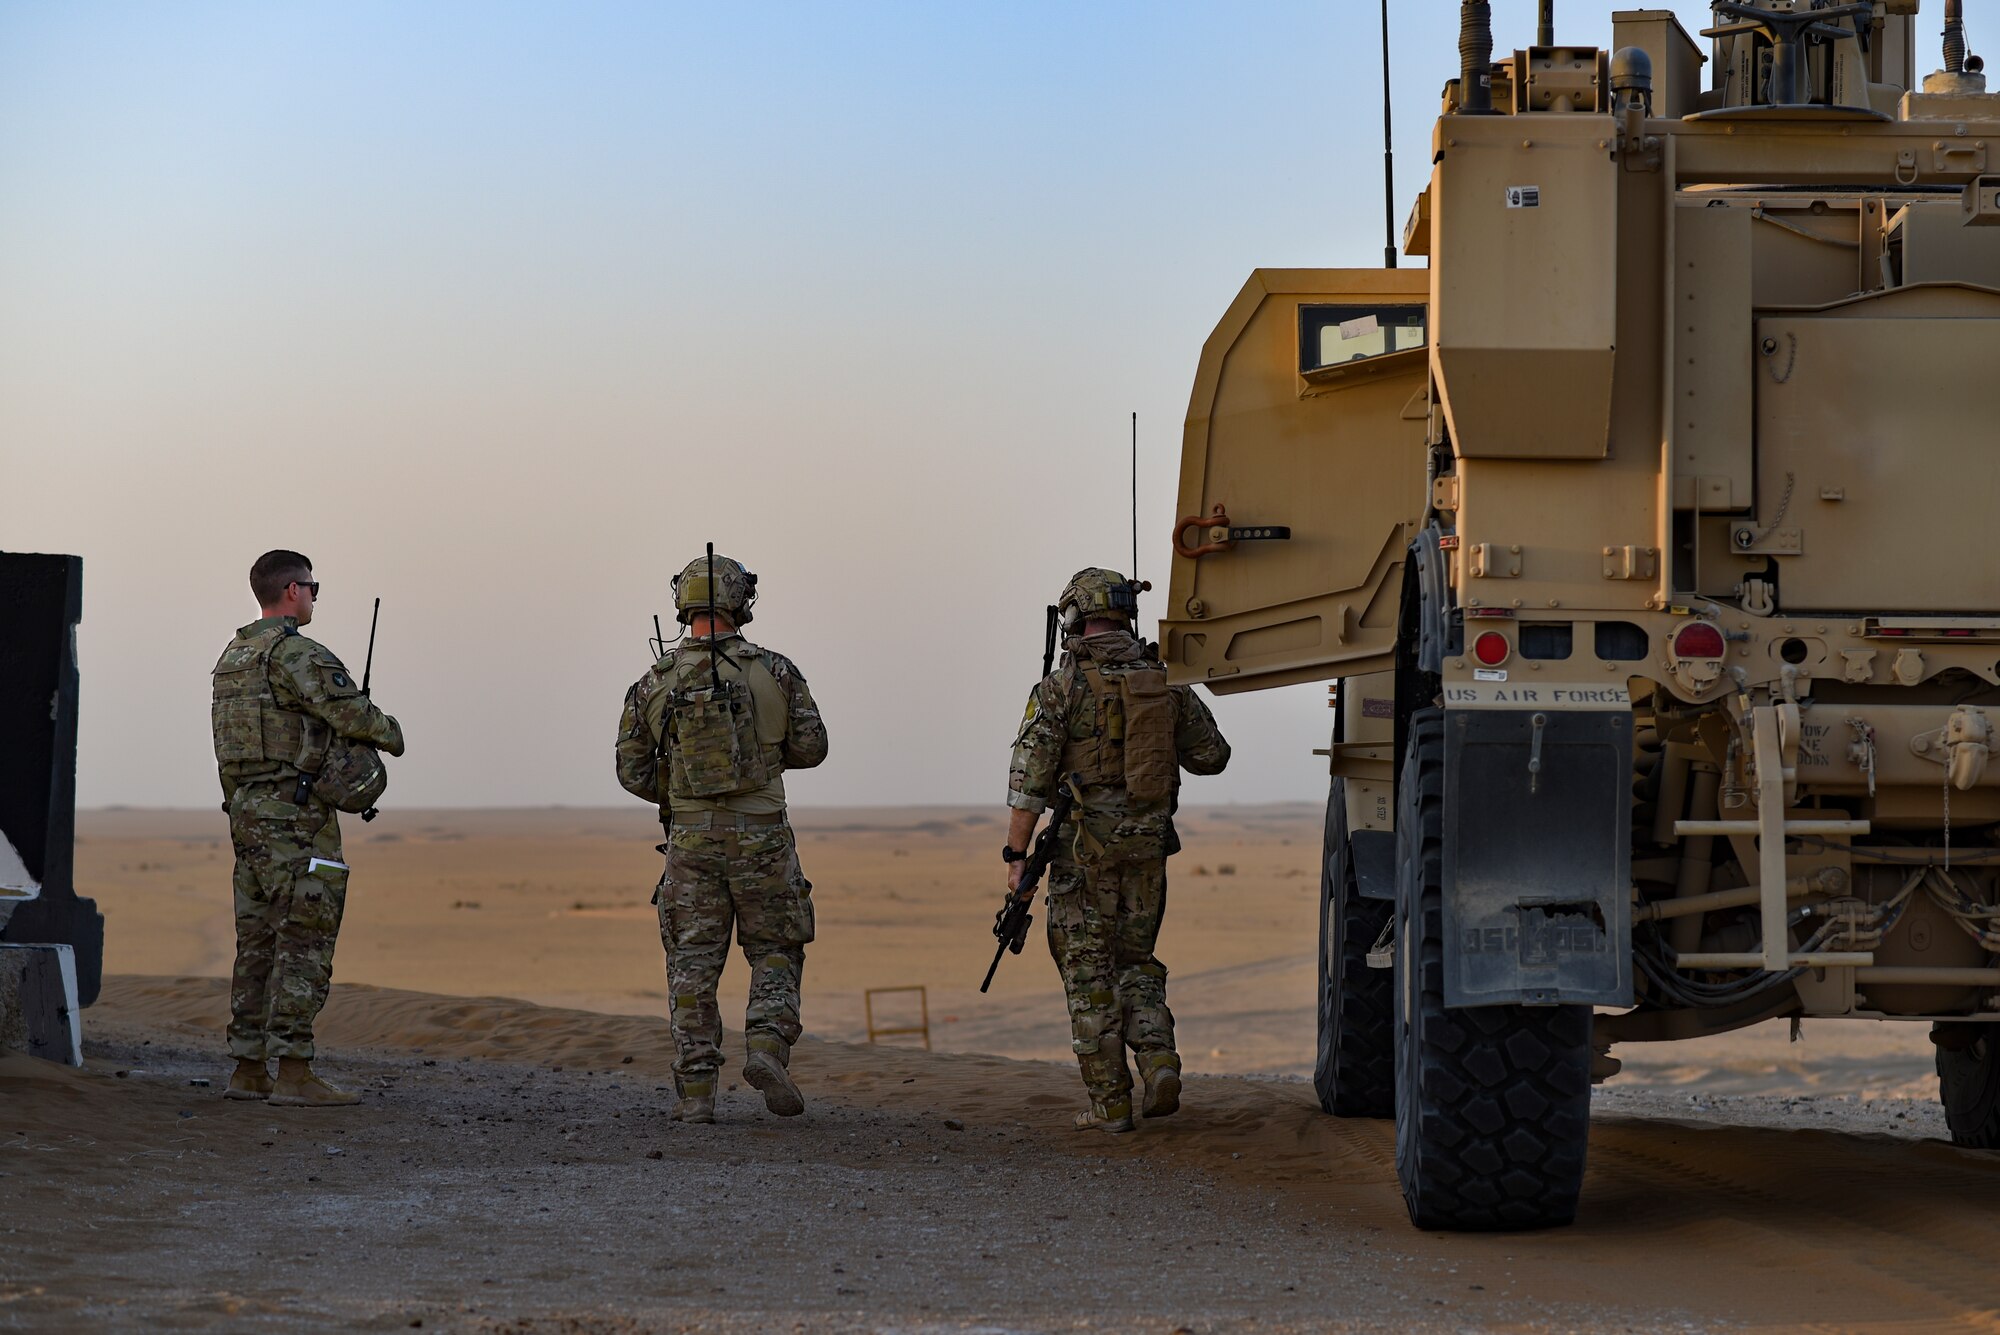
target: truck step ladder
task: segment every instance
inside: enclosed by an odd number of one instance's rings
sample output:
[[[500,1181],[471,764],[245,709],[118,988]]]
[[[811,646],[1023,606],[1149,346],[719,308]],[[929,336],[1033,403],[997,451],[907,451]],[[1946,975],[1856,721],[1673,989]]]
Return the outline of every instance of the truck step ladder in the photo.
[[[1795,704],[1756,706],[1751,712],[1757,779],[1758,814],[1755,820],[1679,820],[1674,827],[1676,836],[1755,836],[1758,841],[1762,951],[1735,953],[1691,953],[1678,956],[1677,968],[1692,970],[1754,969],[1782,972],[1789,969],[1873,965],[1873,952],[1828,952],[1794,955],[1790,951],[1785,840],[1787,835],[1862,835],[1870,832],[1870,822],[1858,820],[1785,819],[1788,787],[1796,782],[1796,768],[1784,765],[1784,733],[1780,714],[1789,719],[1794,737],[1799,727]]]

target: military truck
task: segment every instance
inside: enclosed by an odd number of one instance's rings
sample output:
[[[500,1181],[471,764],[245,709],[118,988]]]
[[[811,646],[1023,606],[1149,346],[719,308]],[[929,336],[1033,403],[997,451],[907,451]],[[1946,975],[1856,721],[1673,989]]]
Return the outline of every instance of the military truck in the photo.
[[[2000,404],[2000,97],[1988,91],[1956,3],[1944,6],[1942,69],[1917,81],[1917,0],[1716,2],[1706,53],[1667,10],[1615,13],[1613,51],[1559,45],[1545,10],[1538,43],[1495,59],[1489,3],[1463,3],[1459,74],[1445,86],[1429,181],[1409,215],[1400,248],[1428,268],[1257,270],[1205,344],[1187,415],[1162,649],[1176,679],[1225,694],[1335,678],[1321,900],[1317,1091],[1329,1114],[1396,1119],[1396,1164],[1412,1221],[1427,1229],[1517,1229],[1570,1223],[1579,1207],[1591,1085],[1617,1070],[1616,1044],[1678,1040],[1789,1017],[1927,1022],[1951,1135],[1960,1145],[2000,1147],[2000,763],[2000,567],[1979,554],[2000,502],[2000,465],[1988,453]]]

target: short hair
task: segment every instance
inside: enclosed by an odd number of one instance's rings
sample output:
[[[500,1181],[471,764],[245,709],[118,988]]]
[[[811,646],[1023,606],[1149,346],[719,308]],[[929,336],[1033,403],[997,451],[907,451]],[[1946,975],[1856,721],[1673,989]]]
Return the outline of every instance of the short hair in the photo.
[[[283,596],[289,583],[310,581],[313,565],[307,557],[296,551],[277,549],[265,553],[254,562],[249,574],[250,587],[261,608],[274,606]]]

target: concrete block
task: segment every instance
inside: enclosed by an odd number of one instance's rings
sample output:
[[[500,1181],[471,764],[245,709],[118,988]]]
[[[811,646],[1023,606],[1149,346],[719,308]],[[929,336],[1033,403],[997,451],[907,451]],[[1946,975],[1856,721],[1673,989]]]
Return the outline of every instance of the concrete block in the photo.
[[[0,1047],[23,1048],[31,1055],[77,1067],[82,1065],[80,1011],[74,953],[68,945],[26,945],[0,944]]]

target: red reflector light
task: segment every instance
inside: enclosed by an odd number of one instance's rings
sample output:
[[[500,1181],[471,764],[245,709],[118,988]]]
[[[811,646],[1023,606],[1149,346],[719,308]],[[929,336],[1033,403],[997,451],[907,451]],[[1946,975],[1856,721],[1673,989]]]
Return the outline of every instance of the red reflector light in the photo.
[[[1723,657],[1725,653],[1725,642],[1722,634],[1716,626],[1704,621],[1694,621],[1683,626],[1673,637],[1673,649],[1676,656],[1685,659],[1710,659]]]
[[[1506,637],[1497,631],[1486,631],[1476,637],[1473,644],[1473,655],[1483,666],[1496,667],[1508,660],[1511,649]]]

